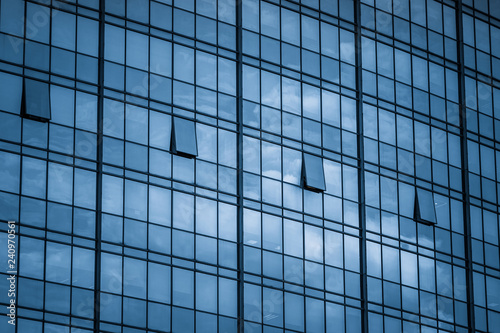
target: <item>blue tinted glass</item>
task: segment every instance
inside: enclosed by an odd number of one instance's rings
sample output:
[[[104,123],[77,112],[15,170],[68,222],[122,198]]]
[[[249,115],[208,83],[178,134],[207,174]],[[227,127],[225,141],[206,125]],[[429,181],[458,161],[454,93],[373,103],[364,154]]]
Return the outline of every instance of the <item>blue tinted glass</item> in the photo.
[[[104,253],[101,256],[101,289],[104,291],[114,292],[117,293],[121,293],[122,287],[122,260],[121,256]]]
[[[0,173],[2,181],[0,183],[0,188],[1,190],[19,193],[20,171],[20,156],[18,155],[4,152],[0,152]],[[37,164],[35,160],[33,164]],[[35,190],[35,192],[41,193]]]
[[[172,30],[172,7],[163,5],[156,2],[150,2],[151,8],[150,13],[151,25],[167,30]]]
[[[70,284],[71,266],[71,247],[66,245],[51,242],[47,242],[46,253],[46,274],[45,278],[50,281],[57,282],[65,284]]]
[[[148,7],[148,1],[144,0],[130,0],[128,1],[127,2],[127,14],[128,18],[146,23],[148,23],[148,18],[149,14]]]
[[[44,267],[44,246],[45,242],[37,239],[25,237],[20,237],[20,255],[19,259],[20,265],[19,267],[21,275],[25,276],[39,279],[43,279]]]
[[[216,44],[217,38],[217,32],[216,34],[217,28],[216,21],[200,16],[196,16],[196,36],[197,38],[212,44]]]
[[[167,228],[151,224],[149,227],[148,250],[159,252],[165,254],[171,254],[171,232],[170,228]],[[144,247],[144,244],[141,244],[141,247]]]
[[[181,155],[186,155],[192,157],[197,156],[198,152],[196,134],[196,127],[194,122],[186,119],[178,118],[174,118],[174,133],[172,142],[173,146],[173,151]]]
[[[62,203],[68,204],[72,204],[73,180],[73,168],[59,164],[53,163],[49,163],[48,182],[48,199]]]
[[[285,328],[297,330],[302,331],[304,330],[304,297],[302,296],[290,293],[285,293],[285,305],[286,303],[285,312]]]
[[[24,83],[23,108],[23,112],[25,116],[30,117],[37,120],[46,121],[51,119],[50,100],[49,88],[49,84],[42,82],[29,79],[25,79]]]
[[[51,123],[49,126],[49,146],[50,150],[68,154],[73,154],[73,130],[70,128],[57,125]]]
[[[96,203],[96,177],[94,172],[89,171],[81,169],[75,169],[74,183],[75,200],[74,204],[86,208],[91,209],[95,209]]]
[[[19,278],[18,282],[19,284],[19,288],[18,301],[19,305],[41,310],[43,307],[44,289],[43,285],[43,281],[38,281],[30,279]],[[20,328],[22,323],[19,323]]]
[[[95,237],[95,212],[87,210],[76,208],[74,210],[74,219],[73,232],[78,235],[86,237],[91,237],[91,238]]]
[[[170,278],[171,274],[170,271],[170,267],[149,262],[148,267],[148,299],[151,300],[164,303],[170,303]]]
[[[76,33],[75,35],[76,24],[75,15],[70,14],[62,11],[58,11],[54,13],[52,24],[52,45],[75,51]]]
[[[147,171],[147,151],[148,153],[147,147],[127,142],[126,141],[125,148],[125,166],[128,168],[137,170],[145,172]]]
[[[433,193],[422,189],[417,189],[416,199],[415,204],[415,218],[423,222],[432,223],[436,223],[435,203],[434,202]]]
[[[40,227],[44,228],[45,224],[45,202],[38,200],[25,197],[22,197],[21,202],[21,223],[28,225]]]
[[[146,267],[146,263],[145,261],[129,258],[124,258],[124,272],[123,291],[125,295],[142,298],[146,298],[146,276],[147,272]]]
[[[304,153],[303,156],[303,171],[304,183],[305,187],[309,189],[318,191],[322,191],[326,190],[325,183],[322,158],[309,154]]]

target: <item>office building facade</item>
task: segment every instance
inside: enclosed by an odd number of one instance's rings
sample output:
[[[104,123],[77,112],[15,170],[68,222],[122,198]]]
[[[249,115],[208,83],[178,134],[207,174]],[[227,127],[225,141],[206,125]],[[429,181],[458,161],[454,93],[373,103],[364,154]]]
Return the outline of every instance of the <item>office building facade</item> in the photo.
[[[0,331],[8,333],[170,332],[183,333],[228,332],[264,333],[293,332],[500,332],[500,255],[499,248],[500,148],[500,0],[0,0],[0,287]],[[11,301],[16,306],[9,318]]]

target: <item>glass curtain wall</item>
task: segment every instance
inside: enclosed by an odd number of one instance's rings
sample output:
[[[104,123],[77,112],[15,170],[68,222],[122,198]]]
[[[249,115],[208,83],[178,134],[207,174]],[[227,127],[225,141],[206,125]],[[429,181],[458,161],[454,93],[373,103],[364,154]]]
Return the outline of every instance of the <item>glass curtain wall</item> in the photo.
[[[0,331],[8,333],[115,333],[166,332],[193,333],[224,332],[268,333],[397,332],[500,332],[500,165],[500,0],[0,0],[0,267]],[[16,327],[8,323],[9,286],[7,261],[8,221],[16,221]]]

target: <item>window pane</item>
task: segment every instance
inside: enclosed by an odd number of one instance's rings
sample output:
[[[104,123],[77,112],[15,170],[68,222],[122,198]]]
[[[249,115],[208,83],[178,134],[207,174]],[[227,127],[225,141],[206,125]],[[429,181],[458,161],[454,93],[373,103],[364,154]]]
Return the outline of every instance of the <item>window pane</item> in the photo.
[[[436,223],[436,219],[435,208],[434,200],[432,192],[427,191],[422,189],[417,189],[417,192],[415,206],[415,219],[424,222],[432,223]]]
[[[177,154],[190,156],[192,157],[197,156],[196,128],[194,122],[189,120],[178,118],[174,118],[174,150]]]
[[[51,119],[50,105],[49,98],[49,85],[43,82],[27,79],[25,79],[24,84],[24,90],[23,111],[25,116],[31,117],[38,120],[46,121]]]
[[[304,158],[303,170],[304,184],[306,188],[313,190],[319,191],[323,191],[326,189],[325,184],[324,174],[323,167],[323,162],[320,157],[308,154],[304,154],[303,158]]]

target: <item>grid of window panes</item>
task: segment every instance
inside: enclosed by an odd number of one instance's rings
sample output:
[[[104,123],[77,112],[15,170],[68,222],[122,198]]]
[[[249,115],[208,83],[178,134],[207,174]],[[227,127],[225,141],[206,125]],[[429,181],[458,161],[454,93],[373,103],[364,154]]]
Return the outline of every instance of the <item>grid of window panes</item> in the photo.
[[[462,0],[463,47],[457,29],[458,2],[450,0],[196,0],[105,0],[0,0],[0,226],[0,248],[7,248],[7,220],[18,221],[18,330],[0,320],[1,332],[197,332],[236,332],[243,324],[246,332],[276,333],[281,332],[467,332],[471,310],[477,332],[497,332],[500,326],[500,261],[499,257],[500,137],[500,0]],[[33,94],[27,82],[50,84],[50,121],[28,118],[23,108]],[[433,193],[436,224],[415,221],[415,193]],[[323,164],[325,191],[312,191],[306,179],[319,159]],[[468,174],[464,175],[461,144],[466,142]],[[7,293],[0,293],[1,314],[6,313]],[[462,137],[460,113],[466,113],[466,138]],[[179,148],[182,139],[198,144],[185,151]],[[0,289],[8,290],[7,276],[0,273]],[[461,73],[458,50],[463,50],[465,72]],[[179,132],[180,124],[194,124],[194,130]],[[362,295],[366,295],[367,320],[364,324]],[[462,81],[465,93],[465,106],[459,105]],[[315,161],[304,175],[306,157]],[[473,286],[473,298],[468,305],[468,286]],[[470,205],[470,217],[464,216],[464,205]],[[469,189],[461,183],[467,176]],[[468,268],[474,269],[468,282]]]
[[[500,293],[499,232],[499,218],[498,209],[500,193],[500,83],[500,27],[498,5],[490,8],[490,16],[488,16],[488,7],[476,1],[464,10],[462,16],[464,28],[464,54],[467,127],[468,170],[469,190],[471,197],[471,248],[473,273],[475,326],[478,331],[494,331],[500,322]]]
[[[457,52],[456,1],[422,1],[400,1],[393,5],[388,1],[361,1],[363,106],[367,243],[368,328],[374,331],[400,331],[409,332],[428,331],[467,332],[467,287],[464,232],[462,173],[459,103],[459,68]],[[477,12],[476,22],[470,18],[471,8],[463,6],[465,76],[468,140],[469,192],[479,207],[471,206],[472,259],[474,267],[474,308],[475,328],[482,332],[496,331],[500,320],[498,301],[499,289],[498,211],[495,154],[493,107],[492,97],[499,84],[494,68],[498,65],[493,44],[499,37],[498,13],[492,9],[490,17]],[[433,190],[437,222],[436,227],[414,222],[412,203],[415,187]],[[474,65],[474,41],[476,47],[478,69]],[[489,2],[483,1],[481,6],[487,10]],[[496,8],[496,1],[490,1],[491,8]]]

